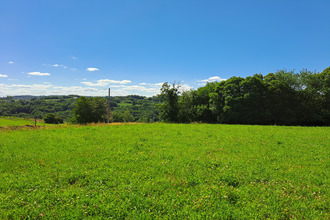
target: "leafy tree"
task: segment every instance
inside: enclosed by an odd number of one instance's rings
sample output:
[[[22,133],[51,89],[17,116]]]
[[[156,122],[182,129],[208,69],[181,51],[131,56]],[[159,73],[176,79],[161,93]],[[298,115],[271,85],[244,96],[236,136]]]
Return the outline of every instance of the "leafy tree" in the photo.
[[[178,117],[180,122],[192,122],[194,119],[192,104],[192,99],[193,99],[192,95],[193,95],[192,91],[183,91],[179,99],[179,110]]]
[[[122,114],[123,122],[133,122],[135,120],[133,116],[130,112],[130,111],[127,110],[123,113]]]
[[[211,99],[210,95],[214,90],[218,82],[209,82],[203,87],[201,87],[196,90],[193,94],[193,109],[194,121],[204,122],[211,123],[215,123],[216,121],[216,117],[212,112],[211,103]]]
[[[106,106],[106,99],[99,97],[88,98],[86,97],[80,97],[79,99],[78,97],[74,110],[73,108],[74,119],[78,122],[76,123],[83,124],[90,123],[95,122],[93,123],[101,122],[105,121],[107,111]]]
[[[320,94],[321,94],[323,102],[322,103],[322,112],[321,114],[323,115],[324,125],[330,125],[330,67],[328,67],[321,73],[320,73],[318,77],[320,78],[321,84]]]
[[[179,104],[178,105],[179,95],[179,91],[180,85],[176,85],[174,82],[171,87],[167,82],[162,85],[161,92],[159,96],[162,102],[160,105],[160,119],[166,122],[178,122]]]
[[[121,113],[119,112],[111,112],[111,121],[114,122],[123,122],[123,118]]]
[[[244,115],[242,111],[242,102],[244,95],[243,91],[242,90],[241,84],[244,80],[244,78],[238,77],[232,77],[224,82],[223,92],[225,99],[224,98],[223,116],[221,120],[224,123],[241,123],[242,118],[243,120]]]

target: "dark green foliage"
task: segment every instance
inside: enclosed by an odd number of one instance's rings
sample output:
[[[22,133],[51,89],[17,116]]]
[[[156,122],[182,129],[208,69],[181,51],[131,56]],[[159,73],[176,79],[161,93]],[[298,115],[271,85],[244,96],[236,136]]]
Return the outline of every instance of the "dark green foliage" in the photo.
[[[123,122],[131,122],[135,121],[134,117],[132,115],[129,111],[126,111],[122,114]]]
[[[83,124],[90,123],[95,122],[93,123],[103,122],[105,121],[107,112],[106,105],[106,100],[105,98],[97,97],[90,98],[84,97],[80,97],[79,99],[78,97],[74,110],[73,108],[74,118],[78,124]]]
[[[141,96],[133,95],[123,96],[111,97],[110,104],[111,105],[112,117],[114,122],[122,122],[125,120],[120,116],[125,115],[125,112],[129,112],[133,117],[134,121],[143,122],[155,122],[159,121],[159,116],[157,104],[161,103],[159,97],[154,96],[149,98]],[[129,121],[132,120],[131,116]]]
[[[49,113],[49,115],[48,113],[44,119],[45,123],[52,124],[61,124],[63,123],[63,119],[57,116],[53,113]]]
[[[154,122],[158,121],[187,123],[194,122],[240,124],[266,124],[289,125],[330,125],[330,66],[321,73],[316,73],[305,70],[296,73],[292,71],[282,70],[265,75],[257,74],[245,78],[239,77],[232,77],[226,81],[209,83],[195,90],[186,91],[181,93],[178,85],[165,83],[161,89],[161,95],[148,98],[136,95],[111,97],[110,102],[112,117],[112,121],[125,122],[123,121]],[[68,121],[73,117],[72,110],[76,103],[77,96],[59,96],[37,97],[25,96],[0,98],[0,116],[12,116],[30,118],[41,118],[51,112]],[[93,113],[94,116],[81,123],[104,121],[104,117],[102,113]],[[99,98],[104,101],[98,104],[103,107],[105,98]]]
[[[203,87],[183,93],[179,99],[179,117],[176,121],[185,122],[191,122],[195,121],[200,122],[215,123],[242,124],[268,124],[291,125],[330,125],[330,68],[328,68],[321,73],[314,73],[304,70],[299,73],[292,71],[281,70],[267,75],[258,74],[244,78],[240,77],[232,77],[226,81],[210,83]]]
[[[114,122],[134,122],[135,120],[132,114],[127,110],[126,111],[122,113],[118,112],[113,112],[111,116],[111,121]]]
[[[163,121],[168,122],[178,122],[179,105],[178,100],[179,102],[179,90],[180,86],[173,83],[171,87],[168,83],[164,83],[162,86],[161,90],[161,94],[159,96],[162,102],[162,104],[160,104],[160,117]]]
[[[57,115],[67,121],[72,117],[72,110],[74,107],[76,100],[75,101],[76,96],[56,96],[57,98],[55,100],[54,96],[37,97],[25,96],[17,96],[11,97],[0,98],[0,116],[12,116],[28,118],[41,118],[45,117],[49,113],[53,113]]]

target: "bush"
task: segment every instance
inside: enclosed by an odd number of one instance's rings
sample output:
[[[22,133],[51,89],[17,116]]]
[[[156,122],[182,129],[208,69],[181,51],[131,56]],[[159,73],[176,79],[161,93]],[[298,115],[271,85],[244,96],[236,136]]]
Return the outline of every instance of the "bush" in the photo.
[[[45,123],[52,124],[59,124],[63,123],[63,119],[57,116],[53,113],[49,113],[49,115],[48,113],[44,119]]]

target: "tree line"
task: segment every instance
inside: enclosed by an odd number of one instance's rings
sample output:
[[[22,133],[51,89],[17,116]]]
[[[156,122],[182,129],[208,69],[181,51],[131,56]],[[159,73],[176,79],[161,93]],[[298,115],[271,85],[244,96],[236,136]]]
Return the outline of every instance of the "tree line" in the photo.
[[[274,73],[270,73],[265,76],[261,74],[256,74],[245,78],[241,77],[232,77],[227,80],[219,82],[211,82],[195,90],[185,91],[180,92],[180,85],[164,83],[162,87],[160,96],[162,103],[159,110],[160,119],[167,122],[186,123],[194,122],[215,123],[238,124],[283,125],[330,125],[330,67],[319,73],[311,72],[307,70],[303,70],[298,73],[291,71],[281,70]]]
[[[111,109],[110,122],[155,122],[159,121],[179,123],[189,123],[193,122],[212,123],[241,124],[282,125],[330,125],[330,67],[319,73],[303,70],[298,73],[292,71],[282,70],[265,75],[257,74],[245,78],[241,77],[232,77],[227,80],[219,82],[209,82],[205,86],[187,91],[180,91],[180,85],[164,83],[158,96],[146,97],[136,95],[111,97],[110,103]],[[82,97],[74,95],[68,96],[43,96],[39,97],[29,96],[10,97],[0,98],[0,116],[16,116],[28,118],[44,118],[50,122],[59,123],[63,121],[75,123],[107,122],[107,97]]]

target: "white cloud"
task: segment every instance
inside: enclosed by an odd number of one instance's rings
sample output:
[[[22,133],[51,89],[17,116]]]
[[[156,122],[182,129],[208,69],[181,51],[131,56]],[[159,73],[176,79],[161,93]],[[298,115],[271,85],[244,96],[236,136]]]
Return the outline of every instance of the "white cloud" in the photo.
[[[91,67],[89,68],[88,68],[85,70],[93,72],[94,71],[100,71],[98,70],[100,69]]]
[[[213,82],[218,81],[218,82],[227,80],[225,79],[220,78],[222,77],[216,76],[212,76],[214,77],[210,77],[207,79],[201,80],[198,82]]]
[[[46,89],[52,86],[52,85],[36,84],[29,85],[19,84],[13,84],[7,87],[12,88],[28,88],[34,90],[41,90]]]
[[[28,73],[29,75],[42,76],[49,76],[52,74],[48,73],[35,72],[32,72]]]
[[[117,87],[121,88],[122,90],[129,91],[136,91],[149,92],[153,92],[153,93],[158,91],[157,89],[153,88],[147,88],[143,86],[135,85],[130,86],[122,85]]]
[[[7,63],[12,64],[15,62],[11,61]]]
[[[29,85],[23,84],[12,84],[10,85],[0,84],[0,96],[27,95],[70,95],[97,96],[107,96],[107,89],[103,88],[91,87],[92,86],[102,86],[111,84],[111,96],[124,96],[133,94],[145,96],[150,97],[159,94],[160,90],[160,86],[164,83],[145,83],[145,85],[141,85],[139,84],[135,85],[128,84],[133,82],[129,80],[118,80],[102,79],[95,82],[81,82],[84,86],[63,86],[53,85],[49,82],[45,82],[38,84],[33,84]],[[186,84],[182,84],[180,90],[188,90],[192,87]]]
[[[124,80],[120,81],[107,79],[100,79],[102,80],[98,80],[96,83],[88,82],[80,82],[83,84],[89,86],[96,86],[101,87],[106,86],[110,84],[127,84],[132,82],[129,80]]]
[[[30,84],[32,85],[16,84],[8,85],[4,84],[0,84],[1,89],[0,90],[0,96],[6,96],[11,95],[9,96],[20,95],[38,95],[36,96],[43,95],[68,95],[73,94],[77,95],[94,96],[106,96],[107,93],[106,90],[101,90],[93,88],[88,87],[72,86],[67,87],[61,86],[55,86],[48,84]]]
[[[76,71],[78,69],[74,68],[70,68],[70,70]]]
[[[88,86],[92,86],[101,87],[109,85],[106,83],[98,83],[86,82],[82,82],[80,83]]]
[[[99,80],[99,82],[102,82],[112,84],[127,84],[132,82],[129,80],[115,81],[117,80],[102,79],[104,80]]]
[[[160,87],[165,83],[162,82],[160,83],[139,83],[139,85],[146,85],[154,87]]]
[[[50,66],[57,67],[62,67],[66,69],[67,69],[67,66],[60,64],[55,64]]]
[[[78,58],[74,56],[70,57],[74,60],[78,60]]]
[[[0,77],[8,77],[8,75],[6,75],[0,74]]]

